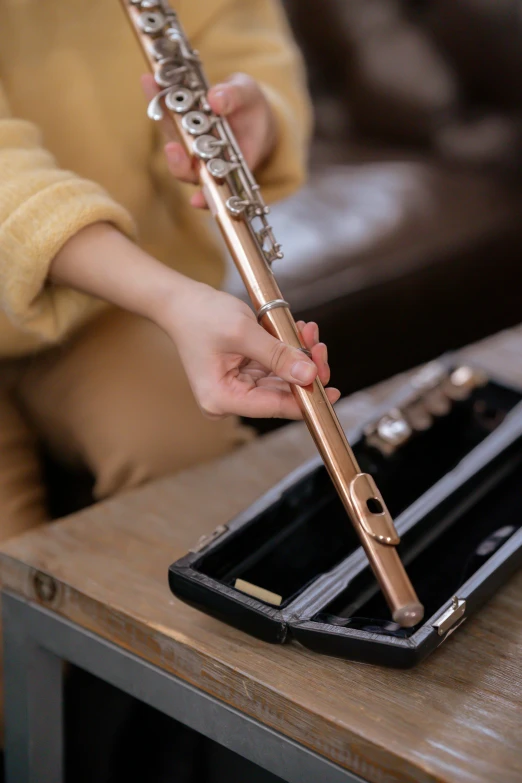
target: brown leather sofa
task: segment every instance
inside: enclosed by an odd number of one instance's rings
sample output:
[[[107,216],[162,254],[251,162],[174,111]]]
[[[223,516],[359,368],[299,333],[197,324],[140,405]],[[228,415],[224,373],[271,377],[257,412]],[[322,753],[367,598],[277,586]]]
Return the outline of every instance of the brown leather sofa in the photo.
[[[297,317],[316,320],[328,345],[335,384],[345,394],[522,320],[522,200],[520,106],[522,99],[522,12],[516,0],[360,0],[286,0],[285,7],[297,40],[305,56],[316,117],[309,182],[299,194],[273,209],[273,224],[286,256],[274,269],[283,291]],[[227,289],[245,298],[241,281],[231,266]]]

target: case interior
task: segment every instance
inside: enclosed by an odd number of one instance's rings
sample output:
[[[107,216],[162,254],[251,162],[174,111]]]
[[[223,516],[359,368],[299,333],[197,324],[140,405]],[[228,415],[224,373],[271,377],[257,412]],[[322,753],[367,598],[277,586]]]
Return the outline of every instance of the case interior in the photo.
[[[359,541],[324,467],[320,465],[268,507],[202,556],[192,567],[202,574],[231,588],[239,577],[283,597],[281,609],[289,606],[320,577],[348,559],[359,547]],[[493,461],[486,472],[500,483],[476,509],[461,514],[437,528],[437,520],[430,516],[420,522],[402,536],[399,552],[429,617],[453,595],[458,586],[518,529],[522,512],[522,473],[512,449],[499,458],[509,464],[509,474],[501,480],[502,466]],[[352,446],[362,470],[373,475],[392,515],[395,519],[495,430],[522,397],[519,393],[491,381],[465,401],[457,403],[449,414],[441,418],[427,431],[417,434],[392,457],[384,457],[360,440]],[[370,568],[361,569],[337,597],[310,618],[318,622],[363,628],[406,636],[417,629],[402,630],[388,622],[389,613]],[[306,607],[300,602],[300,612],[306,614]],[[522,454],[522,446],[514,451]]]
[[[398,550],[422,604],[425,608],[425,618],[430,618],[455,594],[522,525],[522,454],[520,454],[497,472],[498,482],[492,489],[467,511],[457,514],[451,525],[443,524],[431,542],[426,544],[436,522],[433,518],[427,518],[403,535]],[[389,610],[369,568],[365,567],[355,580],[321,611],[311,618],[314,622],[405,638],[411,637],[417,628],[402,628],[389,620]]]

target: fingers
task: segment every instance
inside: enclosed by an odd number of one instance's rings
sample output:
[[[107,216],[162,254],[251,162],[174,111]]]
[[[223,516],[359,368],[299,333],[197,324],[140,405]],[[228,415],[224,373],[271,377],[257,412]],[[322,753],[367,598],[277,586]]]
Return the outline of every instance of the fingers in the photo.
[[[234,340],[235,347],[231,349],[249,357],[236,378],[242,388],[241,393],[234,393],[232,399],[226,390],[218,409],[249,418],[279,418],[293,420],[302,420],[302,413],[294,396],[289,388],[288,383],[307,386],[318,374],[325,387],[325,393],[331,404],[335,404],[341,396],[339,389],[327,387],[330,375],[327,359],[327,350],[325,345],[319,342],[319,329],[314,322],[306,323],[302,321],[296,323],[304,342],[312,353],[313,362],[301,351],[286,345],[275,339],[253,321],[243,324],[241,335]],[[307,373],[306,377],[298,378],[301,371]]]
[[[297,326],[303,338],[305,345],[312,353],[312,358],[318,369],[318,375],[321,382],[325,387],[330,382],[330,369],[328,365],[328,352],[325,344],[319,342],[319,330],[318,325],[314,322],[310,322],[298,321]]]
[[[197,184],[197,176],[193,165],[181,144],[177,142],[169,142],[164,149],[166,155],[169,171],[178,179],[184,182],[192,184]]]
[[[236,415],[248,418],[279,418],[291,420],[302,420],[302,413],[292,393],[287,390],[274,389],[259,386],[252,389],[239,399],[235,400],[234,408]],[[331,404],[335,404],[340,397],[340,390],[329,388],[325,392]]]
[[[152,74],[148,73],[141,76],[141,86],[144,93],[145,97],[148,101],[151,101],[159,91],[159,89]]]
[[[237,345],[237,350],[255,361],[259,362],[266,368],[285,381],[303,386],[309,385],[317,375],[324,386],[330,382],[330,369],[328,363],[327,346],[323,343],[319,343],[319,330],[317,324],[300,322],[297,325],[306,346],[311,352],[312,361],[301,351],[286,345],[270,335],[255,322],[249,323],[241,338],[241,345]]]
[[[203,209],[207,208],[207,204],[204,196],[201,190],[192,196],[190,200],[190,204],[194,207],[198,209]]]
[[[334,387],[329,387],[326,389],[326,393],[329,400],[332,405],[334,404],[340,399],[341,395],[341,391],[338,389]]]
[[[254,79],[245,74],[235,74],[227,81],[213,87],[209,90],[208,97],[209,104],[214,112],[220,115],[225,116],[233,114],[237,111],[248,108],[256,103],[263,95],[260,88]]]
[[[331,378],[330,369],[328,363],[328,355],[327,346],[323,343],[319,343],[311,349],[312,353],[312,359],[314,362],[318,369],[318,375],[321,382],[325,387],[330,381],[330,376]]]
[[[237,351],[260,363],[276,375],[288,382],[304,386],[310,385],[317,376],[318,370],[314,363],[299,349],[288,346],[270,335],[254,321],[247,321],[244,326],[244,330],[236,347]]]
[[[319,330],[318,325],[314,322],[310,322],[298,321],[298,328],[301,333],[303,337],[304,342],[307,348],[310,349],[319,342]]]

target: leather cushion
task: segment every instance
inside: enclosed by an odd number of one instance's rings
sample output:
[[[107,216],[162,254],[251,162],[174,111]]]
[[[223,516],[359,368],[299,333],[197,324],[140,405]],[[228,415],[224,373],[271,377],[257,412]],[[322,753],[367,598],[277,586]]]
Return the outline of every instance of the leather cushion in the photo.
[[[522,194],[516,195],[493,180],[462,170],[451,170],[420,162],[396,160],[320,166],[311,173],[308,185],[298,194],[273,208],[271,218],[276,237],[282,244],[286,256],[273,267],[279,284],[295,313],[410,273],[455,256],[463,249],[504,234],[522,216]],[[243,285],[233,265],[229,262],[225,289],[248,302]]]
[[[425,13],[420,15],[421,23],[434,42],[447,57],[456,70],[470,98],[477,102],[485,102],[497,107],[509,109],[522,107],[522,10],[519,0],[431,0],[425,4]]]

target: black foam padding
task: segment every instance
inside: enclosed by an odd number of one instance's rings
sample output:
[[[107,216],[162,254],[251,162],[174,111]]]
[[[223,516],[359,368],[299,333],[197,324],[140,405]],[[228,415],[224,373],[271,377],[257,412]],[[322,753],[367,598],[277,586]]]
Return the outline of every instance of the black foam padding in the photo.
[[[222,546],[217,547],[199,562],[198,571],[231,586],[237,577],[282,596],[284,605],[292,600],[320,575],[330,570],[359,547],[359,539],[324,468],[288,493]],[[360,443],[354,446],[354,451],[363,471],[372,473],[394,519],[494,430],[520,398],[516,393],[495,384],[490,384],[471,399],[455,405],[450,414],[440,418],[430,430],[418,434],[393,458],[385,458]]]

